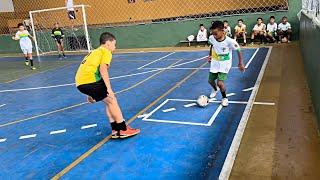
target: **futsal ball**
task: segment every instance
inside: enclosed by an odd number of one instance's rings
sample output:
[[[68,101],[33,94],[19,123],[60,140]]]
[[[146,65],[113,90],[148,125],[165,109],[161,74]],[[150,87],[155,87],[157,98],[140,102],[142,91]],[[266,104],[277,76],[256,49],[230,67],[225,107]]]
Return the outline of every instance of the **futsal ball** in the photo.
[[[204,95],[200,95],[197,100],[197,105],[200,107],[206,107],[209,103],[209,98],[208,97]]]
[[[282,43],[287,43],[288,41],[289,40],[285,37],[284,37],[281,39]]]
[[[191,35],[187,37],[188,41],[190,41],[190,42],[194,40],[195,38],[195,36],[193,35]]]

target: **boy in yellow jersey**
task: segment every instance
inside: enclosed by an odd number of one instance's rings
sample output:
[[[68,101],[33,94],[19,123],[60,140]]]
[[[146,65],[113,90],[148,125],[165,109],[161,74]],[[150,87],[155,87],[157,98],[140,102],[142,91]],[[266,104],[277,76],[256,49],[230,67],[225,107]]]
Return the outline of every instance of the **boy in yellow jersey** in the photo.
[[[219,21],[214,21],[211,28],[212,34],[209,38],[209,42],[211,45],[209,58],[211,59],[210,64],[209,83],[213,88],[209,98],[214,98],[218,92],[217,85],[221,91],[222,97],[221,105],[224,107],[228,106],[228,100],[226,94],[226,88],[224,82],[227,79],[228,73],[232,66],[232,50],[236,50],[238,55],[239,61],[238,67],[240,71],[244,71],[245,69],[242,56],[241,50],[239,45],[236,40],[232,39],[225,34],[224,30],[224,26],[223,22]],[[216,83],[217,80],[217,84]]]
[[[243,40],[244,45],[246,45],[246,37],[247,39],[246,35],[247,35],[246,29],[246,25],[244,24],[242,19],[240,19],[239,18],[238,23],[235,28],[235,30],[234,39],[237,40],[237,38],[241,38],[242,36]]]
[[[140,133],[140,129],[134,129],[127,125],[126,124],[114,93],[112,89],[109,77],[108,69],[110,66],[112,59],[112,53],[116,47],[116,40],[115,36],[110,33],[106,32],[100,35],[100,47],[89,54],[85,57],[80,66],[77,72],[75,77],[76,85],[79,91],[84,94],[88,95],[88,102],[92,103],[100,101],[104,102],[106,106],[105,108],[107,117],[108,117],[111,124],[112,130],[112,138],[124,138],[132,136]]]

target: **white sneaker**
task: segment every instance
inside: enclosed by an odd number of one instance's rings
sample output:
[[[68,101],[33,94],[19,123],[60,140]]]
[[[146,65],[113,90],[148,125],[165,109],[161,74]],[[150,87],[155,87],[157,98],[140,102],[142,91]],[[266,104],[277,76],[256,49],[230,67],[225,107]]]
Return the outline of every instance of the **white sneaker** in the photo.
[[[214,96],[216,96],[218,91],[216,91],[213,89],[209,97],[211,98],[209,99],[214,98],[216,97]]]
[[[227,107],[229,103],[228,104],[228,99],[227,98],[223,98],[221,102],[221,104],[223,107]]]

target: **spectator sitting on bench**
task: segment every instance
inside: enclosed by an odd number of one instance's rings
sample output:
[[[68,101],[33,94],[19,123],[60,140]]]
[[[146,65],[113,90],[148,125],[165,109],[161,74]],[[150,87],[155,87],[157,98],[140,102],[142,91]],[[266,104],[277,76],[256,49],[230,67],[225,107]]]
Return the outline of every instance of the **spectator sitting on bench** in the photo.
[[[263,22],[263,20],[260,16],[257,20],[257,24],[254,26],[251,36],[251,42],[252,46],[254,44],[254,40],[257,38],[259,38],[261,43],[265,42],[263,41],[265,37],[266,31],[266,26]]]
[[[207,42],[208,40],[208,36],[207,31],[202,23],[201,25],[200,23],[200,28],[198,32],[196,40],[198,41],[196,42]]]
[[[239,18],[238,23],[235,27],[235,30],[234,39],[237,40],[237,38],[243,38],[244,45],[246,45],[246,33],[247,35],[246,29],[246,25],[244,24],[242,19],[240,19]]]
[[[275,17],[273,16],[271,16],[269,20],[269,23],[267,25],[267,29],[266,38],[268,42],[272,43],[276,42],[277,30],[278,29],[277,24],[275,21]]]
[[[229,22],[225,20],[223,23],[224,23],[224,31],[227,36],[232,37],[231,28],[228,23]]]
[[[287,19],[288,18],[284,16],[282,19],[282,22],[278,25],[278,29],[279,43],[284,42],[290,42],[291,38],[292,31],[291,26]]]

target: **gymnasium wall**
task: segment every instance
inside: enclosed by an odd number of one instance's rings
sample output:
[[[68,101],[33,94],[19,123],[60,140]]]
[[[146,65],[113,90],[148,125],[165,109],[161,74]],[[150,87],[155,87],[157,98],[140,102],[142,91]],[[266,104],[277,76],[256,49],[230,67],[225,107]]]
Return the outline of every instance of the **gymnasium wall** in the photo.
[[[118,48],[135,48],[158,47],[176,46],[180,40],[184,40],[188,35],[197,33],[198,27],[200,23],[205,24],[208,28],[213,19],[196,19],[198,20],[190,20],[171,22],[167,22],[151,24],[139,25],[133,25],[117,27],[93,28],[89,28],[90,38],[91,36],[91,41],[94,47],[98,47],[98,40],[99,36],[102,32],[109,31],[115,34],[117,38]],[[282,16],[287,16],[289,20],[293,26],[294,34],[294,38],[298,40],[299,32],[299,22],[296,15],[301,8],[301,1],[293,0],[289,0],[289,11],[268,13],[254,14],[238,15],[234,16],[218,17],[214,19],[227,20],[229,21],[232,28],[236,23],[237,19],[242,18],[250,29],[254,26],[257,18],[261,16],[266,20],[272,15],[276,16],[278,21],[280,20]],[[5,44],[16,44],[14,45],[10,45],[10,48],[7,46],[0,48],[0,53],[19,52],[18,43],[11,40],[5,36],[0,36],[0,45]]]
[[[301,40],[300,41],[301,45],[301,49],[303,57],[305,70],[307,75],[308,83],[310,89],[315,111],[317,116],[318,122],[318,126],[320,129],[320,72],[320,66],[319,59],[320,61],[319,53],[320,31],[320,25],[315,25],[312,23],[312,19],[302,13],[300,25],[301,30],[300,33]]]

